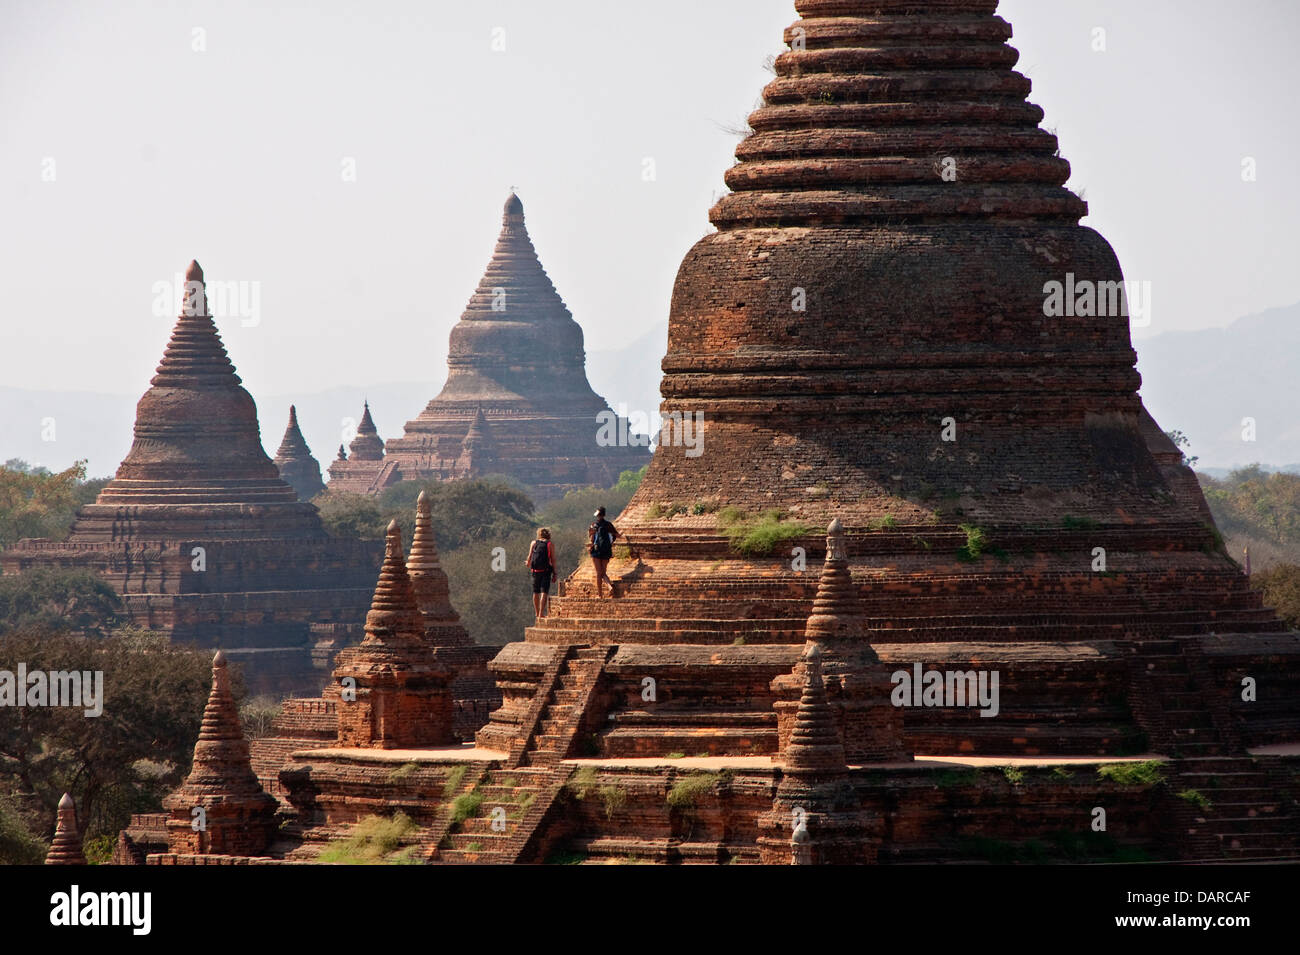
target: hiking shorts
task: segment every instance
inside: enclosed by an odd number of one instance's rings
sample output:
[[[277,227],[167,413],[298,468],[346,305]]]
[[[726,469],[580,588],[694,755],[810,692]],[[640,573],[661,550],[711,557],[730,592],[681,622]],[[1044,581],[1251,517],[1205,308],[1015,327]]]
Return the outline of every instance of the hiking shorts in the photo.
[[[546,571],[532,571],[532,586],[534,594],[549,593],[553,575],[552,571],[548,570]]]

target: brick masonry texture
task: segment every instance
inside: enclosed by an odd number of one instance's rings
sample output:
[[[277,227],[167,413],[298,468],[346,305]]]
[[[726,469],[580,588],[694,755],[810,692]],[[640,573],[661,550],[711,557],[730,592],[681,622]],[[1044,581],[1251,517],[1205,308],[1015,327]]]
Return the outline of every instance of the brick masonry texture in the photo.
[[[303,746],[278,774],[288,823],[271,858],[306,859],[365,815],[401,809],[417,821],[424,860],[445,863],[547,860],[783,863],[1300,858],[1296,758],[1246,751],[1300,735],[1300,645],[1223,551],[1193,475],[1142,405],[1127,317],[1117,313],[1050,319],[1043,311],[1049,281],[1121,281],[1120,264],[1103,236],[1078,224],[1088,207],[1064,186],[1070,172],[1021,73],[995,0],[798,0],[796,22],[711,218],[718,229],[687,253],[673,290],[662,411],[703,414],[703,454],[663,442],[640,489],[615,523],[624,535],[610,568],[615,596],[598,600],[589,563],[567,579],[552,613],[489,663],[502,698],[469,747],[386,753],[338,715],[344,750]],[[976,708],[893,706],[893,673],[914,667],[999,674],[999,715],[985,719]],[[483,287],[464,323],[465,353],[453,342],[453,379],[462,354],[491,355],[498,341]],[[464,401],[459,420],[479,419],[473,448],[490,448],[497,421]],[[1141,752],[1159,765],[1127,778],[1101,766]],[[155,846],[157,829],[142,819],[133,844]],[[1104,838],[1090,831],[1095,806],[1108,810]],[[300,713],[304,737],[328,716]],[[967,756],[1004,757],[1007,765],[960,762]],[[198,861],[174,849],[158,865]],[[1246,679],[1257,682],[1258,702],[1242,699]]]

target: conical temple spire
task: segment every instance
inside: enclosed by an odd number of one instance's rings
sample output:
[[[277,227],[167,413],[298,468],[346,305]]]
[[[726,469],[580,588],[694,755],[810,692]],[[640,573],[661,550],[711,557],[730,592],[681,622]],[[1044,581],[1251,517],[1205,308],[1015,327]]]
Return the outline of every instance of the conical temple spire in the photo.
[[[426,618],[422,615],[403,554],[400,528],[394,520],[387,529],[385,558],[365,625],[366,635],[362,643],[339,651],[333,676],[339,687],[350,685],[352,699],[344,699],[339,710],[338,741],[343,746],[399,748],[449,743],[453,737],[452,699],[449,691],[452,669],[438,658],[433,640],[426,640]],[[427,572],[430,552],[423,546],[416,563]]]
[[[249,766],[245,766],[249,750],[231,690],[227,659],[223,650],[217,650],[212,661],[212,682],[204,713],[194,759],[194,767],[188,780],[218,780],[225,784],[258,783]]]
[[[364,646],[375,643],[393,645],[420,641],[424,627],[403,553],[401,529],[395,520],[387,528],[385,557],[373,597],[371,608],[366,617]]]
[[[250,745],[246,740],[231,689],[227,660],[223,650],[217,650],[212,662],[212,683],[194,753],[191,771],[182,786],[163,800],[171,815],[168,826],[172,851],[257,854],[265,848],[274,819],[276,801],[263,790],[251,764]]]
[[[1008,44],[1012,27],[996,14],[997,0],[799,0],[796,6],[803,19],[785,31],[788,49],[775,60],[776,77],[764,91],[763,106],[750,116],[752,132],[736,150],[738,162],[725,176],[732,193],[715,205],[710,218],[721,229],[767,225],[864,224],[912,219],[926,222],[983,219],[1076,223],[1088,211],[1085,203],[1062,186],[1070,176],[1070,165],[1058,155],[1057,137],[1039,127],[1044,111],[1026,101],[1032,83],[1013,69],[1020,55]]]
[[[187,270],[183,306],[150,387],[138,402],[131,450],[94,504],[83,508],[68,540],[73,542],[121,539],[123,508],[133,508],[129,536],[145,540],[211,537],[211,507],[237,506],[221,524],[226,538],[275,536],[281,533],[312,537],[326,536],[315,513],[301,505],[262,447],[255,403],[241,384],[215,326],[207,300],[202,269],[193,261]]]
[[[356,435],[349,446],[351,461],[375,461],[382,460],[384,453],[384,445],[382,440],[379,436],[369,408],[367,400],[364,405],[363,414],[357,427]]]
[[[287,427],[274,461],[282,479],[294,489],[300,501],[309,501],[324,490],[319,464],[311,453],[299,428],[295,406],[291,405]]]
[[[296,413],[296,406],[290,405],[289,416],[285,431],[277,455],[298,453],[307,449],[306,443],[301,433]]]
[[[191,261],[186,272],[181,311],[152,383],[156,387],[187,387],[200,380],[213,379],[230,386],[238,386],[240,382],[213,320],[208,304],[204,274],[197,261]]]
[[[448,579],[440,564],[432,521],[432,507],[427,493],[422,491],[418,497],[415,528],[406,565],[419,608],[424,620],[426,641],[433,646],[468,646],[470,641],[450,600]]]
[[[870,649],[866,634],[867,624],[859,594],[850,569],[842,524],[837,517],[828,527],[826,555],[811,614],[807,621],[805,634],[808,640],[829,641],[859,640],[865,649]]]
[[[418,596],[418,583],[441,571],[440,563],[432,523],[432,510],[431,503],[426,492],[422,490],[418,496],[415,528],[406,566],[413,584],[417,584]]]
[[[809,642],[801,659],[804,669],[803,688],[788,746],[782,752],[787,772],[798,773],[842,770],[846,768],[845,750],[835,725],[821,671],[822,650],[817,643]]]
[[[558,321],[571,320],[571,316],[542,266],[526,226],[523,205],[518,196],[512,192],[504,205],[502,227],[492,258],[462,320],[515,321]]]
[[[86,865],[82,847],[82,842],[78,829],[74,802],[69,794],[65,793],[58,804],[56,832],[50,849],[45,860],[45,865]]]

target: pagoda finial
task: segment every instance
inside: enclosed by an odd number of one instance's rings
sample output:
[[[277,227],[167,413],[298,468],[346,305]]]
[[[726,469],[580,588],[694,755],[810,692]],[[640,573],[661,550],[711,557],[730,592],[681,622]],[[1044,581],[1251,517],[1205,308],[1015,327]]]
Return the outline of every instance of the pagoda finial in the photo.
[[[407,568],[418,596],[420,590],[419,579],[433,572],[438,571],[440,567],[437,548],[432,525],[432,507],[427,492],[422,490],[417,498],[416,519],[411,548],[407,560]]]
[[[802,692],[789,742],[782,754],[787,772],[821,772],[846,769],[845,751],[835,725],[821,671],[822,649],[818,643],[809,640],[801,659],[804,669]]]
[[[837,517],[828,527],[825,559],[811,613],[806,626],[806,634],[809,640],[842,640],[846,638],[857,638],[866,644],[866,624],[859,594],[850,569],[842,524]]]
[[[356,435],[349,446],[352,459],[358,461],[377,461],[382,460],[384,453],[384,444],[379,435],[371,414],[367,399],[363,406],[363,414],[357,426]]]
[[[70,794],[64,793],[58,804],[56,832],[50,849],[45,860],[45,865],[86,865],[80,836],[77,825],[75,805]]]
[[[275,825],[276,800],[264,791],[252,767],[249,742],[245,737],[231,689],[225,651],[217,649],[212,662],[212,683],[193,757],[192,768],[184,783],[164,800],[164,807],[169,811],[168,838],[171,851],[204,854],[259,855],[265,850]],[[194,819],[204,819],[204,827],[193,826]]]
[[[419,639],[423,632],[423,621],[419,611],[404,555],[400,525],[394,520],[387,526],[385,556],[365,624],[366,637],[363,643],[386,643]]]

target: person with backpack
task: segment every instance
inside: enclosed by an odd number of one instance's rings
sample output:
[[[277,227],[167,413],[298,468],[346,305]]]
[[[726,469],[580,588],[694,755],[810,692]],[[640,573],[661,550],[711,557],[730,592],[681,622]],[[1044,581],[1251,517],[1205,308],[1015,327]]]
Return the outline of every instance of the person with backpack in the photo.
[[[606,509],[601,505],[594,514],[596,520],[589,526],[589,551],[595,569],[598,598],[604,599],[603,583],[608,583],[611,597],[615,596],[614,584],[607,575],[607,565],[612,556],[614,542],[621,536],[613,524],[606,519]]]
[[[538,528],[537,537],[532,543],[526,564],[532,572],[533,596],[535,615],[538,621],[547,616],[549,608],[549,590],[556,571],[553,542],[548,528]]]

